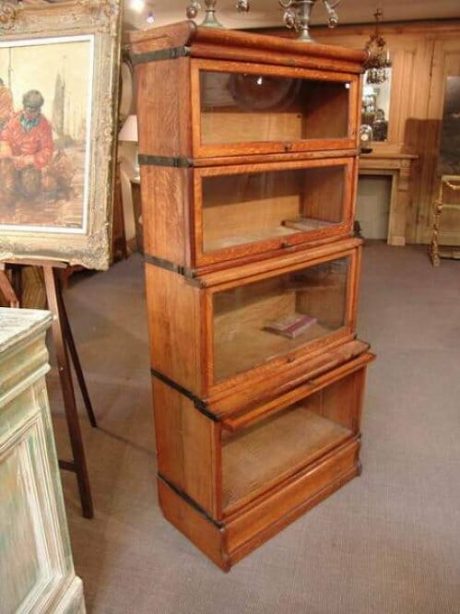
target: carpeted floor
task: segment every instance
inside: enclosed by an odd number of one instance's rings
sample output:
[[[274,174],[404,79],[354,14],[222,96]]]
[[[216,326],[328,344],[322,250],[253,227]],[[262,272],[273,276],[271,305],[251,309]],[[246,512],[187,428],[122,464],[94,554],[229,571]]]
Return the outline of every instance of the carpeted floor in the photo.
[[[83,580],[88,611],[100,613],[170,614],[299,614],[451,614],[460,612],[460,262],[442,261],[440,269],[433,269],[423,248],[392,248],[379,243],[365,246],[358,329],[361,338],[370,341],[379,358],[369,369],[363,428],[363,474],[293,524],[241,562],[225,575],[163,519],[156,501],[154,449],[142,261],[137,255],[112,267],[108,272],[77,277],[65,295],[74,331],[100,428],[92,429],[81,414],[96,513],[92,522],[81,517],[74,475],[62,473],[76,571]],[[66,456],[65,424],[60,414],[55,373],[49,378],[60,457]]]

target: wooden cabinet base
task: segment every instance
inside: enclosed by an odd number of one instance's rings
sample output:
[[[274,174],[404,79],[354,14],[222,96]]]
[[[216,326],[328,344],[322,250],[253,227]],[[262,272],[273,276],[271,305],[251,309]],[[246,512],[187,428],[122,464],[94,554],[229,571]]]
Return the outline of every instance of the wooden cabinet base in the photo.
[[[56,613],[81,614],[85,614],[86,610],[84,601],[83,584],[80,578],[75,577],[70,585],[67,589],[65,594],[60,601],[56,603],[54,611]]]
[[[225,571],[301,515],[360,473],[361,468],[359,460],[359,437],[355,437],[317,462],[303,469],[271,491],[220,522],[214,520],[191,499],[159,475],[158,481],[159,501],[165,517],[215,563]]]

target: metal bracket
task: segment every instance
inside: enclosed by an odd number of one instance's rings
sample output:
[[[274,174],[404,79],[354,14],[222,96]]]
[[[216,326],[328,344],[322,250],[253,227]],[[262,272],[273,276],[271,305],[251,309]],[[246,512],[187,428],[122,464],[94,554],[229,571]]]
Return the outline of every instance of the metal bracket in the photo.
[[[138,154],[139,165],[154,166],[163,166],[177,168],[192,168],[194,165],[194,161],[188,158],[176,157],[156,156],[145,154]]]
[[[158,478],[164,482],[167,486],[193,508],[197,512],[221,531],[225,527],[224,523],[218,521],[213,518],[197,503],[186,493],[181,489],[180,489],[167,479],[165,476],[158,472]]]
[[[214,422],[219,422],[220,418],[214,414],[209,411],[205,402],[195,395],[193,393],[156,370],[151,367],[151,375],[164,383],[192,401],[196,409],[201,413]]]
[[[176,59],[184,57],[189,57],[191,53],[191,48],[186,46],[177,47],[138,54],[131,53],[130,55],[133,65],[135,65],[157,61]]]
[[[152,255],[145,254],[144,259],[145,263],[153,265],[170,271],[180,275],[187,278],[187,280],[193,282],[197,283],[196,273],[194,269],[190,269],[182,265],[179,265],[165,259],[160,258]],[[197,284],[201,286],[201,283]]]

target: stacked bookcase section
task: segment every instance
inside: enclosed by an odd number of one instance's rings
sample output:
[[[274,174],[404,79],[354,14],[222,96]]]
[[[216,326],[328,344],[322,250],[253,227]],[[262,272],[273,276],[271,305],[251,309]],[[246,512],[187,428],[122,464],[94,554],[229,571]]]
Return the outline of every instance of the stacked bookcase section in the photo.
[[[132,56],[136,69],[146,280],[158,465],[159,498],[164,515],[225,571],[273,534],[359,473],[360,419],[366,367],[373,357],[367,344],[356,339],[356,311],[362,242],[352,236],[357,170],[360,86],[363,52],[266,36],[201,27],[188,22],[132,34]]]

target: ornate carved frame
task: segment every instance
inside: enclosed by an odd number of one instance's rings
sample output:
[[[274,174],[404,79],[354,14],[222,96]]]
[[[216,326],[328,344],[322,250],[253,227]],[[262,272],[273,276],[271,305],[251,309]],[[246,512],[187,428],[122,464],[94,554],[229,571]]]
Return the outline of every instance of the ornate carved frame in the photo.
[[[92,97],[89,139],[90,160],[87,181],[88,204],[85,231],[79,234],[73,233],[19,229],[0,224],[0,260],[15,260],[36,258],[62,261],[95,269],[107,269],[110,260],[113,189],[117,124],[121,28],[121,0],[72,0],[46,6],[17,6],[0,1],[0,38],[2,43],[10,41],[22,41],[61,37],[80,35],[90,35],[94,45],[93,74],[88,74],[88,80],[92,79]]]

